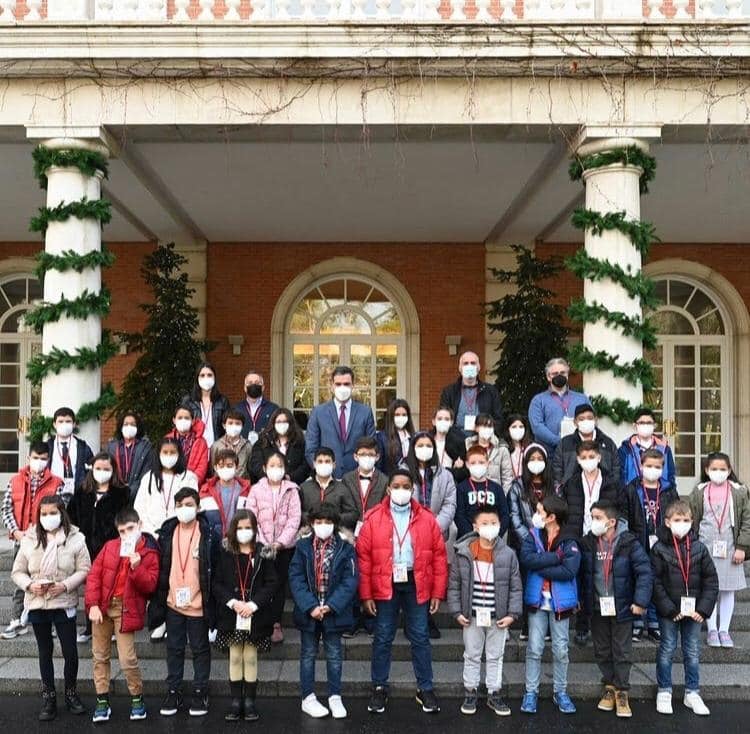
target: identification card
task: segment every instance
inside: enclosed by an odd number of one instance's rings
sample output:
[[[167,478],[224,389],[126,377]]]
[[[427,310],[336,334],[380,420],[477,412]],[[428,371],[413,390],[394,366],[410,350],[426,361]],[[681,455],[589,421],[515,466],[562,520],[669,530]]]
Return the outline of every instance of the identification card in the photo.
[[[695,597],[683,596],[682,598],[681,596],[680,614],[685,617],[691,617],[695,613],[696,609],[696,601]]]
[[[181,608],[186,608],[190,605],[191,599],[191,591],[189,587],[178,587],[175,592],[175,603],[176,607]]]
[[[575,423],[572,418],[565,416],[562,420],[560,426],[560,437],[563,438],[574,433],[576,429]]]
[[[135,552],[136,544],[136,538],[127,537],[122,539],[121,538],[120,557],[128,557],[132,556]]]
[[[253,445],[258,441],[259,435],[256,431],[250,431],[248,435],[248,442],[252,445]]]
[[[475,608],[476,619],[476,623],[478,627],[486,628],[491,627],[491,610],[486,608]]]
[[[363,521],[357,521],[354,532],[355,538],[358,537],[358,536],[361,531],[363,525]]]
[[[74,478],[65,478],[63,481],[63,495],[70,496],[74,495],[75,489],[75,483]]]
[[[464,420],[464,431],[474,431],[475,427],[476,417],[475,415],[465,415]]]
[[[199,546],[197,546],[192,550],[191,557],[194,559],[199,559]]]
[[[250,632],[252,625],[252,616],[244,617],[237,613],[236,618],[236,630],[238,630]]]
[[[649,548],[653,548],[656,543],[657,543],[658,539],[659,538],[655,535],[650,535],[649,538]]]
[[[727,541],[718,540],[713,542],[712,555],[713,557],[721,559],[726,559],[728,554]]]
[[[613,596],[607,596],[605,597],[600,597],[600,602],[601,616],[606,617],[611,617],[616,616],[615,600]]]
[[[408,572],[407,567],[405,563],[396,563],[393,567],[393,583],[404,583],[408,581]]]

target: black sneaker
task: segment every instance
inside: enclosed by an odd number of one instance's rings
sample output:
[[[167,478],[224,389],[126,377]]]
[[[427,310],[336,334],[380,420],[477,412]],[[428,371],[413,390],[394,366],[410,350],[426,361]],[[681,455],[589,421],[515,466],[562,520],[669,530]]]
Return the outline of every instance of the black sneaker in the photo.
[[[160,714],[163,716],[174,716],[183,705],[183,699],[182,694],[178,691],[170,690],[164,700],[160,709]]]
[[[189,710],[189,715],[194,717],[203,716],[208,714],[208,693],[200,689],[196,689],[193,694],[191,704]]]
[[[487,705],[497,716],[511,716],[511,709],[503,700],[499,691],[488,693]]]
[[[354,627],[354,628],[349,629],[342,633],[342,637],[345,639],[351,639],[355,637],[356,637],[359,628],[358,627]]]
[[[634,627],[632,634],[632,641],[637,642],[641,641],[643,637],[644,629],[641,627]]]
[[[440,707],[433,690],[418,690],[416,696],[416,700],[422,707],[423,712],[428,713],[436,713],[440,711]]]
[[[477,709],[477,689],[465,689],[465,694],[463,702],[460,709],[461,713],[467,715],[472,715],[476,713]]]
[[[80,698],[76,690],[77,689],[68,689],[65,693],[65,701],[66,707],[71,714],[78,715],[86,714],[87,710]]]
[[[430,639],[441,639],[441,633],[434,619],[431,615],[428,619],[428,632]]]
[[[647,632],[648,638],[655,642],[660,642],[661,638],[661,634],[659,629],[653,628],[649,628]]]
[[[388,692],[385,686],[374,686],[371,695],[368,705],[368,711],[374,713],[383,713],[385,710],[388,696]]]
[[[590,632],[586,631],[578,631],[575,635],[575,644],[581,647],[585,647],[587,644],[590,637]]]

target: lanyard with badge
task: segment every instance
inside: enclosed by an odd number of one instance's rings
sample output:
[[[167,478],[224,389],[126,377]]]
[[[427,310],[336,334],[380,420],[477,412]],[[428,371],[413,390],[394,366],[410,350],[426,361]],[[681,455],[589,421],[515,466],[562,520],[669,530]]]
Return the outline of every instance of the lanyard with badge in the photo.
[[[258,404],[254,414],[251,407],[246,401],[245,403],[248,415],[252,424],[252,429],[248,434],[248,440],[252,447],[258,440],[259,436],[257,429],[257,423],[260,418],[262,403],[262,399],[258,401]]]
[[[314,542],[314,566],[316,586],[316,592],[318,596],[319,604],[322,606],[325,600],[324,595],[321,591],[325,568],[326,556],[332,540],[329,538],[319,544],[315,538]]]
[[[462,399],[466,407],[466,413],[464,417],[464,431],[474,431],[476,420],[475,408],[478,396],[478,387],[473,387],[469,389],[468,394],[465,387],[462,387]],[[469,399],[469,394],[472,394],[472,399]]]
[[[218,504],[221,517],[222,529],[222,537],[225,535],[230,521],[229,516],[231,509],[239,499],[239,494],[242,492],[241,487],[237,489],[237,484],[236,482],[232,489],[231,495],[230,495],[228,507],[225,508],[220,489],[218,493]]]
[[[239,558],[238,554],[236,561],[238,583],[242,602],[246,604],[249,600],[247,597],[248,582],[253,564],[252,556],[248,555],[244,577],[241,571]],[[252,616],[244,617],[238,613],[236,616],[236,630],[250,631],[252,624]]]
[[[71,495],[75,493],[75,478],[73,474],[70,453],[70,447],[74,439],[71,437],[70,441],[66,443],[67,448],[67,452],[64,453],[62,449],[62,444],[59,439],[56,439],[57,450],[63,467],[63,472],[64,494]]]
[[[176,475],[172,473],[168,492],[165,494],[163,490],[164,488],[164,481],[162,476],[162,494],[164,499],[165,513],[167,515],[169,515],[170,509],[169,507],[171,502],[172,496],[173,487],[176,479]]]
[[[375,473],[373,473],[366,482],[368,486],[367,491],[364,491],[363,478],[358,475],[358,481],[360,492],[360,499],[362,507],[361,517],[363,518],[367,510],[367,506],[375,479]],[[355,529],[355,539],[359,535],[364,521],[361,519],[357,521]]]
[[[711,497],[712,484],[710,482],[707,491],[709,508],[716,522],[719,535],[721,535],[724,524],[731,499],[731,495],[729,483],[725,482],[723,486],[725,494],[725,499],[720,518],[717,515]],[[727,543],[725,540],[715,539],[712,545],[712,557],[726,560],[728,553]]]
[[[610,590],[610,580],[614,558],[613,543],[605,545],[600,537],[598,540],[598,553],[602,563],[603,576],[604,580],[604,590],[607,595],[599,597],[601,614],[604,617],[612,617],[616,616],[615,600],[614,595],[609,596]]]
[[[691,617],[696,611],[696,598],[689,595],[689,577],[691,557],[690,537],[688,535],[685,540],[686,550],[686,557],[684,561],[682,555],[679,544],[675,536],[673,534],[673,542],[676,554],[681,575],[685,584],[685,596],[682,596],[680,602],[680,615],[684,617]]]
[[[179,524],[176,530],[177,551],[179,567],[181,572],[181,578],[184,580],[187,567],[192,555],[192,545],[198,525],[196,521],[190,535],[186,556],[183,558],[181,539],[181,529]],[[192,596],[190,586],[178,587],[175,591],[175,606],[178,608],[185,608],[189,607]]]
[[[134,451],[137,442],[137,438],[129,447],[122,443],[120,453],[121,459],[119,463],[123,480],[128,481],[132,466]],[[122,470],[124,467],[124,473]]]
[[[406,529],[402,537],[399,533],[395,523],[393,526],[397,541],[398,549],[398,557],[399,561],[393,564],[393,583],[404,583],[408,582],[408,571],[406,563],[401,562],[401,557],[403,545],[409,533],[409,526],[411,522],[411,513]]]
[[[564,400],[558,393],[553,391],[552,394],[553,399],[557,400],[560,404],[563,414],[560,425],[560,438],[563,438],[574,433],[576,429],[574,419],[567,415],[570,405],[570,397],[569,392]]]
[[[476,506],[487,505],[494,505],[494,496],[490,498],[489,487],[489,480],[485,480],[483,490],[478,490],[472,478],[469,476],[469,481],[475,501]]]
[[[482,577],[479,560],[475,557],[474,564],[474,570],[479,582],[482,593],[482,597],[484,600],[487,587],[493,575],[493,563],[486,563],[487,567],[486,577]],[[475,613],[477,627],[491,627],[491,609],[484,607],[475,607],[474,611]]]
[[[653,547],[658,539],[656,532],[660,510],[661,482],[657,482],[655,501],[652,502],[647,488],[642,484],[644,499],[644,510],[646,515],[647,525],[647,531],[649,535],[649,548]]]
[[[522,473],[523,457],[523,452],[521,448],[516,448],[511,455],[511,461],[514,478],[520,478]],[[516,454],[519,460],[516,462],[515,458]]]

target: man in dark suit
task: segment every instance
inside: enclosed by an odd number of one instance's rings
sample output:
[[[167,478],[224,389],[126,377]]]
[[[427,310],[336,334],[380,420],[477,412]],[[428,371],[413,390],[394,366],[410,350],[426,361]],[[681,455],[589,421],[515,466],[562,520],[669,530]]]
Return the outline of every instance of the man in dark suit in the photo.
[[[353,455],[358,439],[364,436],[375,436],[375,427],[372,412],[368,406],[351,399],[354,377],[352,369],[347,366],[337,366],[331,375],[331,388],[333,399],[315,407],[311,412],[306,432],[305,453],[308,463],[313,466],[316,452],[322,445],[331,448],[335,454],[335,477],[340,480],[344,474],[355,469],[357,465]]]
[[[245,375],[244,386],[246,397],[233,408],[242,413],[245,420],[241,435],[253,445],[258,439],[260,433],[265,427],[270,417],[278,408],[276,404],[265,399],[263,395],[264,385],[264,380],[262,375],[256,372],[250,371]]]
[[[88,470],[87,467],[93,463],[93,451],[85,441],[74,435],[76,424],[75,412],[70,407],[60,407],[53,413],[53,426],[56,434],[50,437],[47,442],[49,453],[49,466],[53,475],[63,478],[64,483],[62,494],[64,501],[68,503],[76,490],[81,484]]]

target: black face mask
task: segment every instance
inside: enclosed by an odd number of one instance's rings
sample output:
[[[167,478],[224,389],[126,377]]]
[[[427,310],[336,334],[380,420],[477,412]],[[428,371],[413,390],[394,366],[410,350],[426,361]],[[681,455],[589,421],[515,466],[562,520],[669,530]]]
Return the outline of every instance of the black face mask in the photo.
[[[551,381],[553,386],[559,389],[565,387],[569,379],[563,374],[558,374],[553,377]]]
[[[261,397],[263,391],[263,387],[258,384],[251,384],[246,387],[246,392],[248,396],[253,399],[257,399]]]

